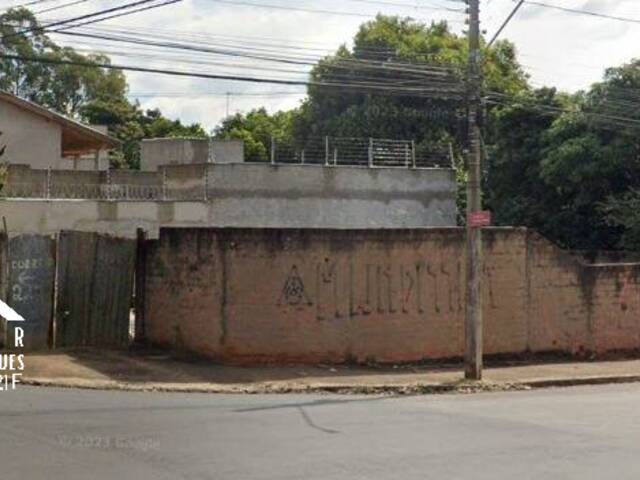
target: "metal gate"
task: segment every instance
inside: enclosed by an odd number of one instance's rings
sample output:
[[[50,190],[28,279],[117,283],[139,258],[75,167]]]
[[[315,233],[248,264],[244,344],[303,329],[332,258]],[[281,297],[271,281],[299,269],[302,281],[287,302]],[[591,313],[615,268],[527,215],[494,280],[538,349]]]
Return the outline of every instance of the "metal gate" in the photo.
[[[136,248],[136,241],[92,233],[63,231],[59,237],[58,249],[56,315],[56,324],[55,345],[61,347],[96,346],[126,346],[129,341],[129,330]]]
[[[24,348],[28,350],[38,350],[48,348],[51,344],[51,336],[52,316],[55,270],[55,239],[50,236],[25,234],[14,237],[9,240],[4,239],[3,244],[5,262],[6,290],[5,295],[8,303],[27,320],[21,326],[24,330]],[[10,329],[4,343],[8,346],[14,345],[14,340],[11,336],[14,330]]]

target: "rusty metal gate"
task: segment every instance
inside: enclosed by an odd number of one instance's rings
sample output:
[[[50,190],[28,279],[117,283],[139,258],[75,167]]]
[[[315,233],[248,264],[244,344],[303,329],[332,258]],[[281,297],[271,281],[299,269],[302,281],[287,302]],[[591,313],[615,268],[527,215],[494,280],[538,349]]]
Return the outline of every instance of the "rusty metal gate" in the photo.
[[[3,237],[2,242],[4,267],[5,289],[4,296],[9,304],[27,320],[22,326],[25,332],[24,341],[24,348],[28,350],[36,350],[48,348],[51,343],[51,331],[53,299],[55,272],[55,239],[50,236],[25,234],[14,237],[9,240]],[[9,337],[4,339],[5,345],[14,345],[14,339]],[[14,332],[10,329],[8,335]]]
[[[5,300],[25,318],[24,329],[25,349],[30,351],[46,349],[52,347],[79,347],[83,346],[114,347],[128,346],[130,338],[130,316],[136,253],[136,240],[116,238],[95,233],[63,231],[58,236],[34,235],[19,235],[7,240],[6,236],[0,234],[0,298]],[[0,344],[13,345],[13,339],[5,337],[4,329],[0,327]]]
[[[136,250],[136,240],[116,238],[94,233],[63,231],[59,235],[57,280],[58,284],[56,304],[56,346],[63,347],[94,346],[126,346],[129,341],[130,317]]]

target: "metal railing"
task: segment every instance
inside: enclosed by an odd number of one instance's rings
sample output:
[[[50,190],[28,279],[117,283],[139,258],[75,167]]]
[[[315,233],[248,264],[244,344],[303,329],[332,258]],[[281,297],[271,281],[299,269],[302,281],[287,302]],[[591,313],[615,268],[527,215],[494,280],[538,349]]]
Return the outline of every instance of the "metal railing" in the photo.
[[[132,184],[124,184],[110,185],[106,184],[94,185],[71,184],[59,185],[50,185],[49,188],[32,183],[21,183],[11,182],[4,186],[1,196],[9,198],[33,198],[56,199],[75,199],[116,200],[120,199],[127,200],[160,200],[164,198],[162,186],[151,186]]]
[[[358,166],[374,168],[422,168],[453,167],[453,160],[450,145],[434,147],[417,147],[414,141],[372,138],[334,137],[327,136],[323,137],[311,137],[304,142],[288,141],[280,141],[275,138],[271,139],[269,158],[271,164],[312,164],[330,166]]]

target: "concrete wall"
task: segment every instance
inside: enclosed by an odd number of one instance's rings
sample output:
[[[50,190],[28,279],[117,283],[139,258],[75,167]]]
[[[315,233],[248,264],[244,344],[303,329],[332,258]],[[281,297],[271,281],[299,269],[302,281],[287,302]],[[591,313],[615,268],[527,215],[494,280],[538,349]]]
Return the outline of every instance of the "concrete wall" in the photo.
[[[88,232],[110,233],[119,237],[133,238],[138,227],[146,229],[152,238],[157,237],[159,225],[186,226],[205,226],[208,215],[207,204],[184,202],[178,204],[171,202],[140,201],[121,202],[93,200],[80,200],[0,199],[0,217],[6,217],[8,229],[11,236],[27,233],[54,234],[62,230],[74,230]]]
[[[456,186],[454,170],[448,169],[377,169],[353,167],[327,168],[322,166],[304,165],[227,164],[229,165],[208,165],[208,179],[210,200],[217,206],[216,226],[327,228],[386,228],[452,226],[456,225]]]
[[[184,349],[227,362],[326,362],[363,361],[398,362],[457,357],[463,354],[465,298],[464,232],[460,228],[393,231],[237,230],[210,229],[164,231],[148,253],[146,305],[149,337],[156,344]],[[491,229],[485,231],[486,262],[484,283],[485,353],[490,354],[559,351],[573,354],[640,348],[640,264],[586,265],[533,232],[522,229]]]
[[[61,159],[61,139],[62,131],[60,125],[26,111],[6,102],[0,102],[0,130],[2,134],[0,138],[0,144],[6,145],[6,153],[2,160],[11,163],[30,165],[34,168],[64,168],[71,161]]]
[[[199,163],[207,163],[209,159],[209,143],[208,139],[190,139],[168,138],[159,138],[140,141],[141,153],[141,163],[140,168],[144,171],[156,171],[160,165],[173,165]]]
[[[391,228],[456,225],[456,185],[453,171],[448,169],[375,169],[352,167],[326,168],[318,166],[245,164],[210,164],[166,167],[166,189],[169,197],[185,201],[132,201],[12,199],[0,199],[0,215],[6,216],[11,233],[54,233],[62,229],[106,232],[113,231],[125,236],[133,236],[137,226],[149,229],[153,237],[161,226],[193,227],[352,228]],[[98,194],[106,177],[104,172],[66,172],[52,174],[52,192],[64,198],[81,198],[83,193]],[[158,187],[159,176],[149,172],[112,172],[112,185],[134,181],[143,186]],[[42,194],[47,177],[38,176],[34,181],[34,188]],[[17,169],[15,175],[23,180],[35,172]],[[205,183],[207,187],[206,202],[191,199],[204,199]]]
[[[156,171],[160,166],[169,165],[203,164],[211,162],[220,163],[240,163],[244,161],[244,142],[240,140],[220,140],[198,139],[166,138],[141,140],[141,171]]]
[[[212,160],[216,163],[238,163],[244,161],[244,141],[240,140],[228,139],[230,140],[211,140],[211,146]]]

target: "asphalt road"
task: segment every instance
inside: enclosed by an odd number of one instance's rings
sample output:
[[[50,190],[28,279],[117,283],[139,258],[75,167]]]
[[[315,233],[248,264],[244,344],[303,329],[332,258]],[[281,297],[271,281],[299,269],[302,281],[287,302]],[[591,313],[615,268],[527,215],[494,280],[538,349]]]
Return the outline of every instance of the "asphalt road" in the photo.
[[[255,479],[386,479],[570,479],[637,478],[640,471],[640,384],[491,394],[400,397],[351,397],[308,395],[259,396],[231,396],[109,392],[22,388],[14,392],[0,392],[0,479],[40,480]]]

